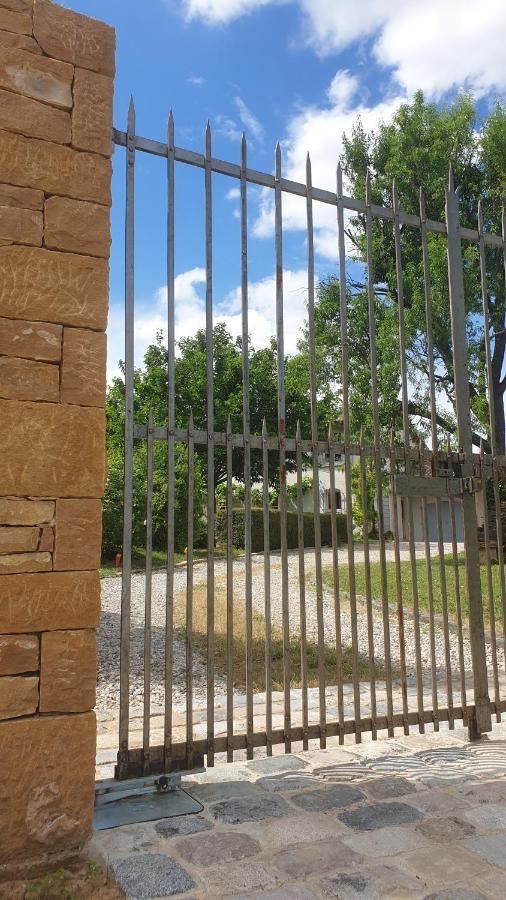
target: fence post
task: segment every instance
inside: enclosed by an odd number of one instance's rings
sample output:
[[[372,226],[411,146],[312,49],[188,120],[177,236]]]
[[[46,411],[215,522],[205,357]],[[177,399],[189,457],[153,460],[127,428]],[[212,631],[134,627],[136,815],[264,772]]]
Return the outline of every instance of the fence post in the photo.
[[[446,192],[447,249],[452,342],[457,424],[459,451],[464,454],[461,473],[463,478],[473,475],[472,434],[470,404],[463,266],[460,231],[458,194],[454,189],[453,176],[450,168],[449,182]],[[475,498],[472,493],[464,493],[462,499],[469,624],[475,700],[475,717],[468,722],[470,736],[475,737],[492,729],[487,670],[478,544]]]
[[[96,663],[95,633],[100,603],[101,500],[105,475],[105,388],[112,119],[115,32],[110,27],[45,0],[0,1],[0,34],[21,37],[17,43],[1,40],[0,63],[3,90],[0,105],[0,405],[0,877],[12,877],[20,867],[57,865],[80,850],[91,831],[94,797],[96,737],[95,715]]]

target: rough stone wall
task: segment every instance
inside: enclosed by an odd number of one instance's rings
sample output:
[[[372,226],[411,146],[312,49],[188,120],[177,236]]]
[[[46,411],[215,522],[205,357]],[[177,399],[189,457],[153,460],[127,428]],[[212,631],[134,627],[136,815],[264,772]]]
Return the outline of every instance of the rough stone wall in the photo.
[[[58,858],[80,847],[90,832],[94,795],[96,649],[94,632],[98,622],[101,506],[105,474],[104,413],[107,315],[114,38],[113,28],[44,0],[0,0],[0,875],[10,874],[17,864]]]

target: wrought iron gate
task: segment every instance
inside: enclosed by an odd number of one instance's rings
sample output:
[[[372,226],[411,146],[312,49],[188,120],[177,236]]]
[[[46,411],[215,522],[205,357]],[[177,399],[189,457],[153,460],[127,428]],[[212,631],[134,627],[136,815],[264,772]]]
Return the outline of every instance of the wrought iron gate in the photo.
[[[458,198],[451,176],[446,191],[446,222],[427,220],[422,194],[417,216],[400,210],[395,184],[391,209],[372,204],[369,175],[364,202],[344,195],[341,168],[337,168],[336,191],[313,188],[308,158],[306,184],[283,178],[280,146],[276,147],[274,175],[248,168],[246,142],[243,137],[238,165],[212,157],[210,126],[206,128],[204,154],[176,147],[171,114],[166,144],[136,135],[133,103],[129,107],[127,132],[114,130],[114,142],[126,152],[125,282],[126,310],[125,387],[125,481],[121,645],[121,697],[117,778],[190,768],[204,760],[212,766],[217,753],[231,761],[239,750],[252,757],[255,749],[284,744],[285,752],[316,739],[323,748],[328,737],[354,735],[357,742],[365,732],[418,729],[463,719],[475,734],[491,730],[491,714],[499,718],[506,705],[501,696],[500,648],[506,632],[506,593],[499,481],[506,460],[498,455],[494,427],[485,247],[504,248],[504,236],[484,232],[481,214],[476,229],[460,228]],[[165,161],[167,198],[168,388],[166,424],[134,421],[134,177],[137,152],[151,154]],[[174,196],[176,164],[204,169],[207,378],[207,415],[199,427],[179,421],[175,404]],[[241,434],[215,431],[213,397],[213,172],[239,182],[243,373],[243,425]],[[275,228],[277,387],[278,433],[250,433],[248,333],[248,184],[273,191]],[[322,439],[318,426],[315,357],[313,206],[317,202],[336,208],[342,359],[342,434]],[[286,434],[282,198],[287,193],[306,199],[310,402],[310,434]],[[353,441],[350,435],[345,209],[363,218],[367,242],[368,315],[373,442]],[[380,430],[372,234],[376,219],[391,223],[394,238],[403,432],[386,443]],[[129,702],[132,524],[132,467],[134,440],[147,443],[147,503],[144,646],[144,710],[142,746],[132,747],[129,741]],[[165,629],[165,695],[163,739],[154,746],[150,733],[150,711],[153,449],[155,441],[167,442],[168,458],[166,610]],[[402,236],[406,228],[419,231],[423,261],[432,436],[430,448],[413,442],[406,352]],[[440,445],[436,404],[428,236],[434,233],[446,237],[458,440],[458,450]],[[468,376],[462,252],[461,241],[477,244],[481,266],[484,336],[491,415],[489,445],[473,453]],[[194,565],[193,514],[194,452],[200,446],[207,453],[207,697],[204,734],[198,731],[194,718],[192,620]],[[175,726],[173,710],[174,468],[176,443],[186,445],[188,462],[188,536],[186,594],[186,706],[183,725]],[[306,581],[307,567],[302,509],[302,458],[311,460],[314,485],[318,479],[319,453],[328,459],[330,487],[332,587],[329,595],[324,586],[319,496],[314,489],[314,565],[318,683],[316,695],[308,688],[307,665]],[[226,724],[216,734],[214,643],[215,500],[214,459],[216,447],[225,448],[227,465],[227,631]],[[235,722],[236,700],[232,676],[234,584],[232,545],[232,455],[238,447],[244,454],[245,618],[246,715],[239,728]],[[252,681],[253,559],[251,529],[251,453],[262,455],[264,552],[257,559],[263,563],[265,634],[265,692],[257,715]],[[272,692],[271,591],[273,556],[269,547],[268,460],[275,454],[279,471],[281,621],[283,652],[282,719],[277,716],[279,702]],[[491,563],[491,538],[486,506],[484,521],[488,631],[485,636],[478,542],[476,498],[487,480],[492,484],[502,609],[502,640],[497,638]],[[372,545],[365,525],[360,549],[354,544],[352,460],[358,459],[364,499],[367,467],[373,470],[379,541]],[[297,463],[298,568],[297,598],[288,573],[286,454],[293,455]],[[347,541],[346,560],[340,558],[336,525],[335,473],[337,453],[344,463]],[[301,688],[295,693],[290,684],[290,621],[295,609],[300,624]],[[455,522],[455,503],[461,506],[464,531],[468,629],[464,623]],[[325,644],[329,605],[333,605],[336,683],[329,684],[326,671]],[[349,690],[342,677],[343,609],[349,610],[352,670]],[[401,570],[400,511],[406,519],[411,588],[407,598]],[[361,654],[357,624],[360,610],[367,624],[367,681],[361,683],[359,669]],[[449,621],[446,569],[448,552],[453,562],[456,622]],[[406,658],[405,636],[408,607],[414,634],[414,679],[410,678]],[[419,558],[425,561],[428,598],[427,616],[419,609]],[[452,549],[445,548],[442,526],[442,504],[449,505],[452,534]],[[386,542],[384,495],[391,497],[393,543]],[[379,598],[371,594],[371,554],[379,564]],[[435,504],[436,546],[428,540],[428,504]],[[414,509],[422,515],[423,549],[415,544]],[[442,617],[435,615],[433,585],[437,572],[441,591]],[[429,664],[424,668],[420,637],[424,627],[429,635]],[[377,676],[378,621],[382,626],[382,675]],[[357,565],[364,566],[365,595],[357,593]],[[458,682],[451,648],[454,634],[458,645]],[[472,673],[466,671],[464,645],[471,647]],[[340,589],[340,572],[347,566],[348,591]],[[438,662],[438,640],[443,648],[443,679]],[[489,700],[489,680],[495,699]]]

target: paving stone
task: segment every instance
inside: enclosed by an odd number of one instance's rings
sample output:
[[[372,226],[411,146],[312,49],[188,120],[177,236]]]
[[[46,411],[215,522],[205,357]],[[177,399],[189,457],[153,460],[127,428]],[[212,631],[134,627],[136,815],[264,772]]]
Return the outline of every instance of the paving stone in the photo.
[[[155,823],[155,830],[160,836],[168,838],[175,836],[179,836],[195,834],[204,831],[210,830],[214,825],[200,815],[186,815],[162,820]]]
[[[455,790],[455,795],[463,801],[468,801],[474,804],[493,803],[501,801],[506,801],[506,780],[502,781],[495,779],[492,781],[481,783],[477,782],[458,786]]]
[[[479,891],[483,891],[488,900],[503,900],[506,895],[506,872],[500,870],[494,867],[490,867],[482,872],[473,880],[473,884]]]
[[[149,900],[149,898],[164,897],[187,892],[196,886],[189,874],[174,859],[158,854],[138,854],[119,860],[114,860],[111,864],[113,874],[120,887],[128,897],[139,898],[139,900]]]
[[[414,793],[409,798],[409,803],[428,815],[432,816],[436,816],[440,815],[445,816],[451,811],[469,808],[469,804],[461,798],[452,793],[434,788]]]
[[[205,884],[207,893],[212,896],[222,897],[255,891],[263,891],[267,888],[275,888],[278,880],[275,874],[267,869],[266,865],[255,860],[246,859],[239,862],[229,864],[206,870],[205,875]]]
[[[472,877],[476,876],[485,865],[480,865],[480,858],[467,850],[461,845],[452,844],[448,846],[437,846],[431,845],[416,851],[391,858],[400,869],[416,878],[420,879],[421,883],[439,890],[449,887],[453,887],[463,881],[467,882]],[[504,859],[504,843],[503,841],[502,852]]]
[[[190,793],[202,802],[207,803],[235,798],[249,797],[253,798],[257,798],[262,795],[259,788],[249,782],[237,782],[233,781],[228,784],[224,782],[204,784],[196,785],[190,788]]]
[[[240,832],[248,834],[260,842],[265,849],[272,853],[297,843],[303,843],[311,841],[334,840],[346,834],[350,834],[349,830],[333,816],[305,812],[302,814],[257,822],[242,823]]]
[[[300,790],[309,787],[318,785],[321,783],[319,779],[306,772],[287,772],[279,775],[265,776],[257,780],[256,784],[263,789],[271,792]]]
[[[423,817],[421,812],[410,805],[400,802],[369,804],[357,809],[348,811],[338,814],[338,819],[351,828],[357,831],[368,831],[389,826],[401,825],[410,822],[418,821]]]
[[[473,835],[476,829],[472,824],[455,815],[447,817],[439,817],[426,820],[420,823],[417,827],[417,831],[429,839],[437,842],[451,840],[458,840]]]
[[[252,897],[259,896],[268,900],[290,900],[290,898],[295,898],[295,900],[315,900],[315,893],[311,890],[305,888],[298,883],[293,883],[289,884],[285,884],[278,889],[264,891],[266,890],[257,891],[253,894],[236,894],[229,900],[247,900]]]
[[[424,900],[486,900],[485,895],[480,892],[470,889],[471,890],[461,887],[457,887],[457,888],[438,891],[425,895]]]
[[[201,837],[184,839],[177,842],[176,847],[178,855],[192,865],[199,867],[208,867],[219,864],[223,865],[229,862],[253,856],[261,851],[260,844],[249,835],[236,832],[229,833],[221,832],[215,832]]]
[[[371,798],[378,800],[383,800],[401,796],[412,793],[415,789],[413,783],[402,777],[394,776],[381,777],[362,784],[363,788]]]
[[[308,767],[309,763],[300,757],[288,754],[289,755],[282,755],[253,760],[246,763],[246,768],[256,774],[263,774],[267,775],[292,770],[300,770]]]
[[[346,807],[365,799],[365,794],[357,788],[346,784],[342,784],[331,788],[314,791],[305,791],[290,798],[292,802],[305,811],[316,812],[321,812],[333,809]]]
[[[289,815],[293,812],[283,798],[266,795],[257,797],[248,797],[226,800],[216,803],[210,808],[214,818],[226,824],[239,824],[243,822],[257,821]]]
[[[394,866],[388,864],[353,873],[340,873],[335,876],[324,879],[320,884],[324,896],[337,897],[341,900],[355,900],[359,898],[363,900],[407,900],[416,897],[421,897],[424,891],[416,880],[401,872]]]
[[[469,810],[464,813],[464,818],[470,823],[472,823],[479,828],[493,830],[502,829],[506,828],[506,803],[498,804],[486,804]]]
[[[465,846],[470,850],[488,862],[500,867],[506,870],[506,858],[505,839],[503,833],[486,836],[480,836],[467,840]]]
[[[392,856],[396,854],[419,849],[424,840],[415,830],[405,826],[388,827],[365,833],[344,835],[342,839],[345,844],[366,858],[376,858]]]
[[[289,847],[273,856],[271,861],[273,866],[290,875],[298,878],[313,874],[341,868],[348,868],[358,864],[363,860],[360,856],[338,839],[338,840],[301,843]]]

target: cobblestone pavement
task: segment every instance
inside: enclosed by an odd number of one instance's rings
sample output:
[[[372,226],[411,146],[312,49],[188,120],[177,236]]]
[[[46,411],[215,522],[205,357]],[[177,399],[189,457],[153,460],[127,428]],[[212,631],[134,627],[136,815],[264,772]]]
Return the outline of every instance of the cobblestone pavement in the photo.
[[[330,739],[327,749],[281,755],[280,748],[273,757],[224,764],[184,779],[184,786],[205,806],[201,814],[96,832],[89,853],[102,861],[129,898],[183,896],[187,898],[263,896],[272,900],[323,898],[424,898],[432,900],[477,900],[506,897],[506,723],[494,725],[493,733],[472,744],[463,728],[396,737],[371,742],[367,735],[359,746],[347,739],[343,748]]]

